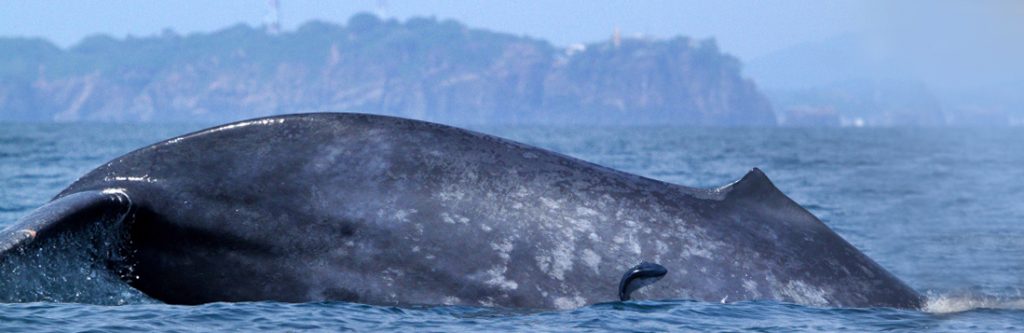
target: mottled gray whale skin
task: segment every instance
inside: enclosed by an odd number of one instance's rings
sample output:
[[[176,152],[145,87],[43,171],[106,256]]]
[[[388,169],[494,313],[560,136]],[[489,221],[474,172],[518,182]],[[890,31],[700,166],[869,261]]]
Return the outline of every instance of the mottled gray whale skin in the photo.
[[[271,300],[292,302],[334,300],[379,304],[454,304],[536,308],[567,308],[618,300],[618,284],[624,272],[643,260],[659,263],[670,272],[662,280],[633,294],[633,299],[693,299],[711,301],[774,300],[824,306],[918,308],[923,298],[835,233],[780,191],[756,168],[737,182],[716,189],[695,189],[630,174],[516,142],[443,125],[376,115],[321,113],[263,118],[217,127],[154,144],[115,159],[80,178],[51,201],[0,234],[0,251],[7,253],[87,221],[116,221],[85,217],[118,212],[123,215],[126,282],[150,296],[169,303],[196,304],[209,302]]]

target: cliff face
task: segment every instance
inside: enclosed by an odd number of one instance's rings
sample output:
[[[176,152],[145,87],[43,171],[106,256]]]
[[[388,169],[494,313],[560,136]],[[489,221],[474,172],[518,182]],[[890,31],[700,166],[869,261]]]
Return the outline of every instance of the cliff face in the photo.
[[[320,111],[346,111],[379,113],[453,123],[556,123],[730,125],[774,125],[775,118],[767,100],[750,81],[741,77],[739,61],[720,52],[712,41],[694,41],[686,38],[658,41],[631,39],[560,49],[538,40],[466,28],[457,22],[420,19],[382,21],[370,15],[356,15],[344,27],[314,21],[293,32],[277,35],[240,25],[212,33],[183,36],[167,33],[158,37],[117,40],[104,36],[90,37],[66,51],[40,40],[0,39],[0,120],[57,121],[222,121],[284,113]]]

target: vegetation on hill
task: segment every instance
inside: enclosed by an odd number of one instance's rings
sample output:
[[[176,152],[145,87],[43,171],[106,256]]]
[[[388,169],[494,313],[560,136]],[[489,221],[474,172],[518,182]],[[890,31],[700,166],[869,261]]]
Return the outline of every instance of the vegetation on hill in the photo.
[[[342,26],[323,22],[310,22],[291,32],[275,34],[241,24],[214,32],[182,36],[170,31],[153,37],[117,39],[102,35],[92,36],[65,50],[40,39],[0,39],[0,120],[41,121],[222,121],[292,112],[339,111],[380,113],[452,123],[568,123],[722,125],[775,125],[775,119],[769,103],[751,81],[740,76],[740,62],[719,50],[713,40],[698,41],[681,37],[668,40],[624,39],[560,48],[540,40],[469,28],[455,21],[416,17],[405,21],[383,20],[368,14],[358,14]]]

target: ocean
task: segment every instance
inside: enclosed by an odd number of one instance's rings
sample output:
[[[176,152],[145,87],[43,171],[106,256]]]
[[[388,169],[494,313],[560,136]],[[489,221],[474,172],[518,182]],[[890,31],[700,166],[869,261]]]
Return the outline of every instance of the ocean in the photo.
[[[803,331],[958,331],[1017,332],[1024,328],[1024,129],[850,128],[744,128],[484,126],[473,129],[516,140],[636,174],[693,187],[717,187],[736,180],[754,166],[764,170],[776,186],[881,265],[929,298],[922,310],[815,307],[768,301],[715,303],[681,299],[603,303],[565,311],[444,306],[390,307],[338,302],[293,304],[272,302],[228,303],[186,306],[160,304],[124,284],[77,252],[73,240],[66,249],[0,265],[0,332],[275,331],[523,331],[531,332],[604,331],[796,332]],[[140,147],[205,127],[201,125],[111,124],[0,124],[0,226],[11,224],[45,202],[84,173],[113,158]]]

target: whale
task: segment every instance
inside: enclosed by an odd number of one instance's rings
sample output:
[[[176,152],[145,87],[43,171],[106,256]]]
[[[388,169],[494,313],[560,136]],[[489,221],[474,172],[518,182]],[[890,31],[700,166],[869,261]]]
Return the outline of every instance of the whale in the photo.
[[[9,260],[44,242],[73,236],[96,224],[114,229],[119,259],[106,265],[120,280],[155,300],[173,304],[254,301],[308,302],[341,301],[380,305],[436,304],[548,309],[566,309],[619,300],[683,299],[716,302],[767,300],[816,306],[920,308],[922,296],[844,239],[777,188],[757,167],[734,182],[715,188],[692,188],[628,173],[514,141],[446,125],[387,116],[351,113],[308,113],[259,118],[210,128],[147,146],[111,160],[80,177],[51,200],[0,231],[0,260]]]

